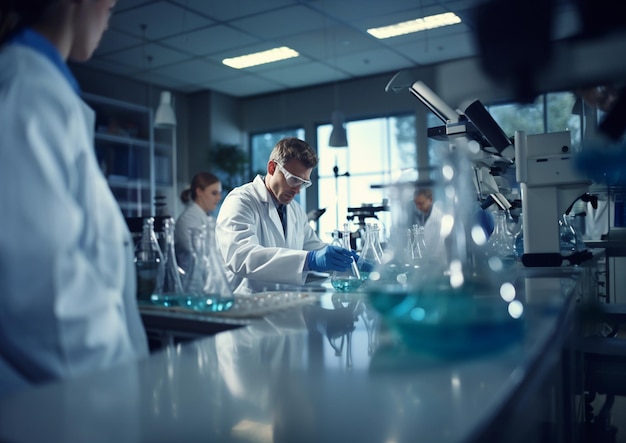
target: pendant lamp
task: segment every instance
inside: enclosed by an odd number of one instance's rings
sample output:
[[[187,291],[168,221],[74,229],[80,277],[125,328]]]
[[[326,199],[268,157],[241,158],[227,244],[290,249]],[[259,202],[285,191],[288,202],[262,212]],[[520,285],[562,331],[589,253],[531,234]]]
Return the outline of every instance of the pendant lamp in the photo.
[[[329,144],[330,147],[348,147],[347,135],[345,125],[345,117],[343,113],[339,111],[333,111],[331,115],[332,126],[332,130],[330,135]]]
[[[160,103],[157,109],[155,116],[154,126],[158,128],[168,128],[175,127],[177,123],[175,114],[172,105],[172,99],[171,92],[167,91],[162,91],[160,97]]]

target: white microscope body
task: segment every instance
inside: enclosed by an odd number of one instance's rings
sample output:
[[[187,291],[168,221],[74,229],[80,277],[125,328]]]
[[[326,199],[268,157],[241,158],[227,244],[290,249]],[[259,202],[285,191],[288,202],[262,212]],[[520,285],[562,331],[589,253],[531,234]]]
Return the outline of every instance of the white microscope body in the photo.
[[[590,182],[574,169],[570,133],[566,131],[542,134],[526,135],[524,131],[516,131],[515,138],[516,177],[521,187],[523,222],[524,255],[522,257],[523,264],[528,267],[555,266],[561,265],[559,220],[573,202],[588,191]]]

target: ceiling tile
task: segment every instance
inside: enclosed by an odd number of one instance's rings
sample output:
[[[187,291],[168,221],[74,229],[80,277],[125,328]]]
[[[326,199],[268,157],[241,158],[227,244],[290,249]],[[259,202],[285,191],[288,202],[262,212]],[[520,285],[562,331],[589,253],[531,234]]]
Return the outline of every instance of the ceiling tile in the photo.
[[[143,42],[141,39],[130,35],[119,32],[113,29],[109,29],[104,35],[98,47],[94,53],[96,56],[128,48],[139,45]]]
[[[240,17],[250,16],[251,15],[297,3],[293,0],[232,0],[219,2],[215,1],[199,0],[188,0],[184,3],[188,8],[202,13],[216,20],[225,21]]]
[[[285,90],[286,86],[264,79],[254,76],[239,76],[226,80],[213,82],[209,85],[205,86],[217,91],[238,97],[241,97]]]
[[[259,73],[259,76],[265,78],[284,84],[290,87],[303,87],[303,86],[323,83],[342,80],[349,78],[349,76],[328,66],[315,62],[311,62],[289,67],[266,71]]]
[[[112,29],[124,30],[138,37],[144,38],[143,32],[141,26],[146,24],[145,37],[149,40],[157,40],[166,37],[179,34],[210,25],[215,22],[187,10],[164,1],[151,3],[114,14],[111,20],[110,25]]]
[[[477,53],[472,34],[466,33],[459,33],[461,34],[450,35],[438,38],[434,38],[423,41],[421,44],[414,44],[400,45],[396,46],[396,50],[402,53],[419,64],[423,65],[437,63],[442,61],[472,56]]]
[[[282,36],[294,34],[299,34],[303,32],[319,28],[324,28],[330,24],[330,20],[323,15],[309,8],[302,6],[292,6],[260,14],[256,16],[232,21],[231,25],[266,40],[275,39]]]
[[[220,80],[229,78],[232,74],[232,69],[223,65],[214,63],[203,59],[192,59],[165,66],[154,70],[167,77],[185,79],[185,83],[191,83],[195,84],[204,83],[214,80]]]
[[[162,40],[161,43],[175,49],[198,55],[204,55],[223,51],[232,48],[243,47],[241,46],[258,43],[258,39],[227,26],[219,25],[191,32]]]
[[[283,37],[281,40],[288,46],[304,54],[317,59],[331,59],[336,56],[367,49],[377,49],[382,47],[380,43],[375,38],[344,25],[334,25],[327,28],[314,30],[309,32]]]
[[[344,71],[356,76],[372,75],[378,73],[385,72],[413,67],[414,63],[408,58],[387,49],[379,49],[377,50],[351,54],[337,58],[337,66]]]
[[[117,63],[121,63],[132,66],[138,69],[149,69],[177,62],[190,58],[189,55],[164,47],[158,44],[151,43],[144,46],[143,45],[126,50],[102,56],[101,59],[111,62]]]

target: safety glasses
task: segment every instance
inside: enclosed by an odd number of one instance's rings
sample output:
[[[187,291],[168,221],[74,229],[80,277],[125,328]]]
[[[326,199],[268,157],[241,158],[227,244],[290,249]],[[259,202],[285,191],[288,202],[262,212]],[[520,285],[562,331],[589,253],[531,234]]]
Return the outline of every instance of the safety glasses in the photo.
[[[274,162],[285,178],[287,183],[291,187],[295,187],[306,188],[312,185],[312,181],[303,179],[302,178],[292,174],[285,169],[280,163]]]

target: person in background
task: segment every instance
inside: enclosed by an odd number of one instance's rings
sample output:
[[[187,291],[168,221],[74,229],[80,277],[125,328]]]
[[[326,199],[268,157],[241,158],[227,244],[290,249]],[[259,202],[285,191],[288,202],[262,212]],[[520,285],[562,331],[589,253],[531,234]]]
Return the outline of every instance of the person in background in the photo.
[[[207,215],[216,209],[221,199],[222,186],[218,177],[211,173],[207,172],[198,172],[192,179],[189,187],[182,191],[180,198],[182,202],[187,205],[176,221],[174,235],[176,256],[178,265],[185,271],[189,270],[192,249],[191,245],[190,228],[201,227],[207,223]]]
[[[105,31],[116,0],[21,0],[0,2],[0,181],[0,206],[2,210],[0,229],[0,390],[0,397],[43,382],[71,377],[133,361],[148,354],[147,340],[137,307],[135,269],[133,263],[133,243],[121,211],[97,163],[94,145],[94,113],[81,99],[80,90],[66,63],[68,59],[81,62],[89,59]]]
[[[425,252],[425,256],[429,261],[439,260],[443,263],[447,257],[444,239],[440,235],[443,212],[438,202],[433,201],[433,192],[431,188],[418,187],[415,191],[413,200],[415,208],[413,220],[413,224],[417,224],[424,227]]]
[[[311,185],[310,179],[313,168],[317,166],[318,160],[314,150],[304,141],[294,137],[281,139],[274,147],[267,164],[267,172],[265,176],[258,175],[253,181],[231,191],[223,202],[217,218],[216,236],[219,249],[225,261],[235,293],[243,294],[278,289],[280,284],[303,285],[309,271],[346,271],[350,265],[353,255],[352,251],[324,243],[310,226],[304,209],[294,199],[302,189]]]

